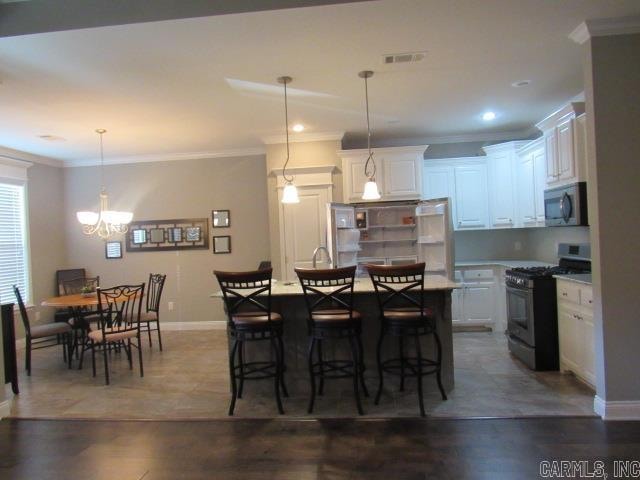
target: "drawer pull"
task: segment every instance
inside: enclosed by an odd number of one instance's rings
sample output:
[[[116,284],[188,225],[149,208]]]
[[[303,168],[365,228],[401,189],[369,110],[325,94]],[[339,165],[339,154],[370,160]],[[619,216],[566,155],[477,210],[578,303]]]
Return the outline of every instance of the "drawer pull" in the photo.
[[[566,292],[562,292],[562,296],[566,297],[567,295],[567,293]]]

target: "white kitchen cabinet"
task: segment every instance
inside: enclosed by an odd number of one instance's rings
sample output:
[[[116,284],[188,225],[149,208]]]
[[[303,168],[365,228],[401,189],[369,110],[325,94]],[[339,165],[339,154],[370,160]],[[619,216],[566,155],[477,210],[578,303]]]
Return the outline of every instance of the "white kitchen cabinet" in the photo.
[[[377,169],[375,178],[381,195],[380,201],[417,200],[422,198],[423,183],[422,179],[423,169],[423,155],[429,145],[383,148],[373,149]],[[337,153],[342,158],[343,186],[343,199],[345,203],[361,203],[367,201],[362,199],[364,185],[368,179],[365,175],[364,168],[369,153],[365,148],[356,150],[342,150]]]
[[[456,214],[454,227],[458,229],[468,229],[487,228],[489,219],[488,206],[487,175],[487,171],[486,164],[482,163],[468,165],[458,165],[454,167],[455,189]]]
[[[483,148],[487,154],[488,172],[488,183],[490,215],[490,228],[511,228],[516,226],[517,205],[516,198],[516,172],[518,156],[517,151],[527,143],[525,142],[508,142]]]
[[[544,201],[544,191],[546,184],[545,171],[546,173],[544,139],[538,139],[526,145],[518,151],[517,167],[516,171],[517,183],[517,226],[529,227],[545,226]]]
[[[485,267],[471,267],[459,268],[455,273],[456,281],[462,284],[462,288],[457,289],[452,292],[452,318],[454,325],[458,325],[495,327],[497,315],[497,294],[498,290],[494,269]]]
[[[584,122],[576,122],[576,118],[584,113],[584,102],[572,102],[535,125],[542,131],[545,144],[546,170],[546,183],[548,187],[552,187],[586,180],[586,157],[583,152],[585,151],[585,136],[582,131],[578,133],[578,129],[584,129]]]
[[[534,173],[534,192],[535,214],[538,227],[539,226],[545,226],[545,210],[544,193],[546,186],[546,161],[544,145],[541,141],[538,141],[532,153]]]
[[[570,371],[593,387],[595,384],[595,355],[592,298],[592,285],[581,284],[567,280],[557,279],[557,286],[558,327],[559,335],[560,365],[561,371]]]
[[[383,167],[383,185],[381,194],[387,200],[396,200],[417,199],[421,199],[422,181],[422,156],[418,157],[412,154],[388,155],[382,159]]]
[[[454,198],[455,185],[453,169],[448,165],[426,165],[424,171],[424,182],[423,197],[425,200],[442,198]]]

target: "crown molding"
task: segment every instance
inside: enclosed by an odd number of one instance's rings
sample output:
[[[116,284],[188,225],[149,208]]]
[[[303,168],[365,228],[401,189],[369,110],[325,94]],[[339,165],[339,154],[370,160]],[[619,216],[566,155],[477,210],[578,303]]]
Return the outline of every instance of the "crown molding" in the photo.
[[[307,133],[301,133],[291,134],[289,137],[289,143],[298,143],[320,141],[341,141],[345,134],[344,130],[340,132],[329,132]],[[261,138],[264,144],[269,145],[286,143],[286,135],[282,134],[283,135],[277,135],[265,136]]]
[[[247,156],[262,155],[266,153],[264,147],[252,147],[250,148],[223,150],[219,151],[191,152],[180,153],[158,154],[138,155],[105,159],[104,164],[109,165],[130,164],[160,162],[177,161],[204,159],[227,158]],[[70,161],[65,161],[63,166],[68,168],[94,166],[100,165],[100,159],[88,159],[90,160]]]
[[[328,173],[332,173],[335,171],[339,171],[337,165],[319,165],[315,166],[295,167],[287,167],[287,173],[293,175],[315,174]],[[283,170],[280,166],[280,168],[274,168],[269,171],[269,176],[273,177],[277,177],[282,176]]]
[[[34,154],[5,147],[0,146],[0,157],[13,160],[17,162],[26,162],[32,164],[41,164],[56,167],[63,167],[65,162],[52,158]]]
[[[630,17],[607,18],[587,20],[578,25],[569,35],[570,39],[579,44],[583,44],[592,37],[618,35],[633,34],[640,33],[640,16],[628,16]]]

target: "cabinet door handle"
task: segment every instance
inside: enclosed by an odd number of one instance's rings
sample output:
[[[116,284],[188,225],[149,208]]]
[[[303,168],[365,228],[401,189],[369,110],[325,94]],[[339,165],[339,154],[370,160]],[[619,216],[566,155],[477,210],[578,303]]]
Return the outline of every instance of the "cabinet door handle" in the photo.
[[[567,293],[566,292],[562,292],[562,296],[567,297]]]

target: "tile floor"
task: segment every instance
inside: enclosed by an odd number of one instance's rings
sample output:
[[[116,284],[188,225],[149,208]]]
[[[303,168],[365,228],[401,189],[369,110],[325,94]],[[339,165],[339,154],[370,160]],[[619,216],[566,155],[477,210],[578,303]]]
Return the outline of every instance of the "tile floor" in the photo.
[[[12,416],[18,418],[187,419],[226,418],[229,399],[228,369],[225,331],[208,331],[166,331],[163,336],[164,352],[143,346],[145,377],[140,379],[135,362],[133,371],[129,371],[125,355],[113,355],[111,364],[112,384],[105,387],[101,360],[97,360],[98,377],[92,378],[90,356],[86,357],[83,371],[67,369],[57,348],[34,351],[32,377],[20,374],[21,394],[13,399]],[[456,386],[448,401],[441,401],[434,379],[428,378],[425,384],[426,407],[428,414],[434,417],[501,417],[555,415],[593,415],[593,392],[571,376],[555,372],[540,373],[532,372],[508,354],[504,335],[484,332],[454,333],[454,351]],[[374,406],[371,397],[363,402],[368,417],[398,417],[417,416],[418,408],[414,382],[408,379],[404,393],[397,392],[398,379],[389,379],[381,401],[379,406]],[[326,382],[324,397],[317,397],[313,417],[352,417],[356,415],[350,380]],[[268,418],[277,416],[271,381],[246,382],[244,398],[238,401],[235,416],[248,418]],[[308,398],[306,381],[297,385],[289,385],[290,390],[301,393],[284,400],[285,411],[289,417],[305,417]],[[373,396],[377,383],[375,378],[368,378],[369,389]],[[19,351],[21,366],[24,351]],[[369,365],[371,375],[375,366]]]

